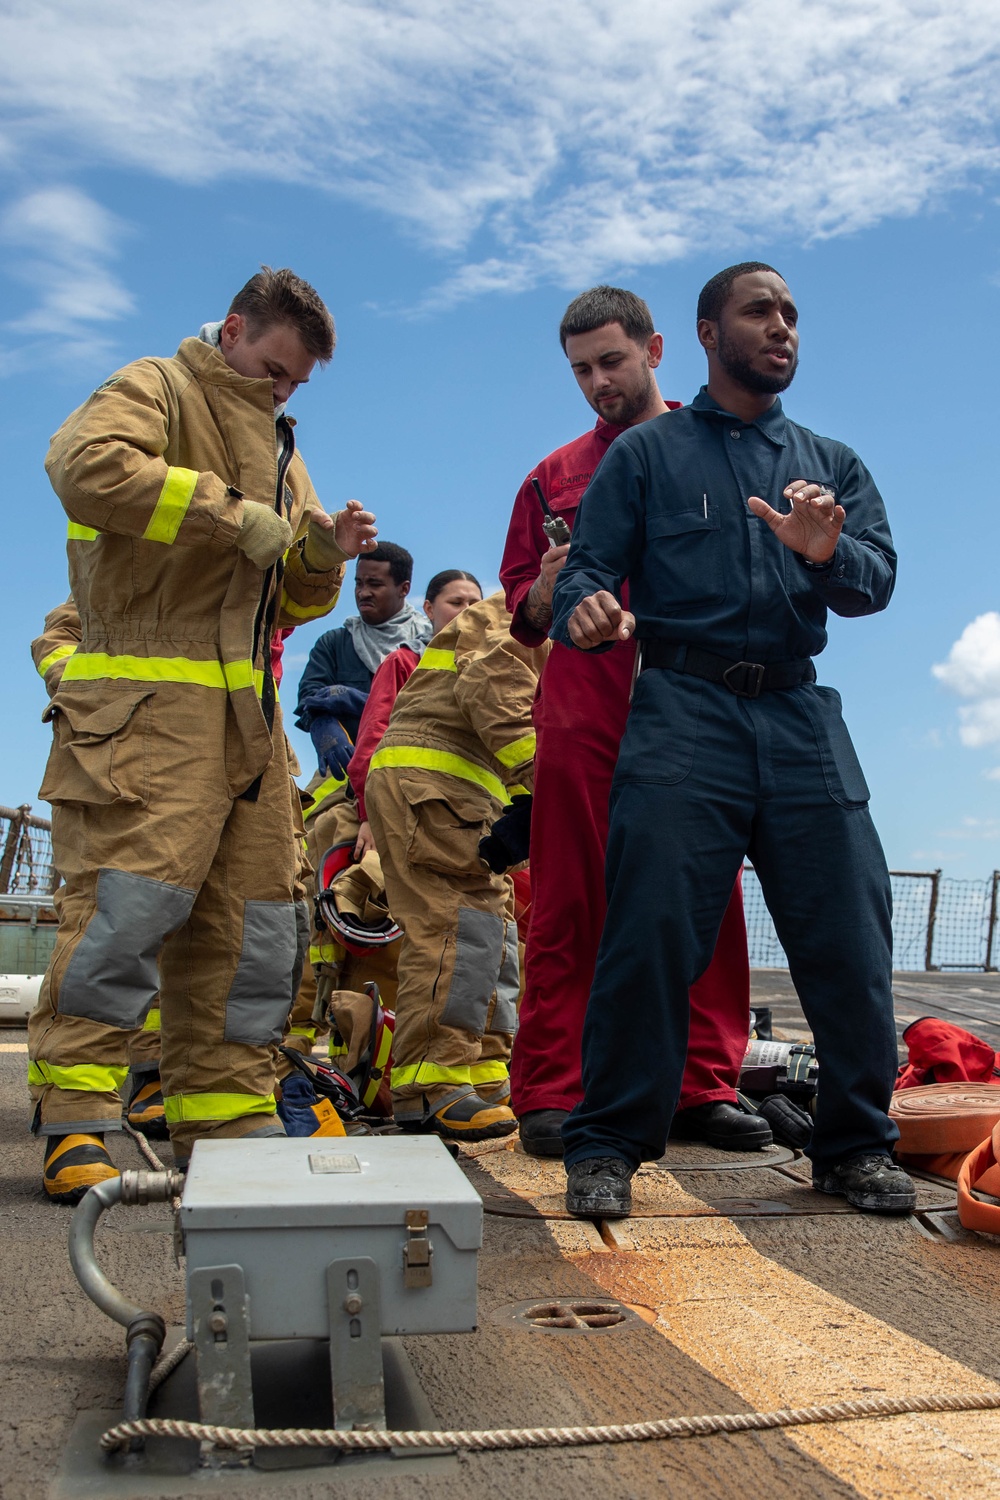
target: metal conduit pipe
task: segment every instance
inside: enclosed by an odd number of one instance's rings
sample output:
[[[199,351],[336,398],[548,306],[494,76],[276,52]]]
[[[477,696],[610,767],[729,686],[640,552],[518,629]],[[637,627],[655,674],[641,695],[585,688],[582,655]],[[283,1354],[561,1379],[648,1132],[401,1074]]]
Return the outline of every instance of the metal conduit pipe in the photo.
[[[166,1326],[162,1317],[131,1302],[108,1280],[97,1263],[93,1236],[101,1215],[116,1204],[130,1205],[169,1201],[182,1190],[184,1179],[182,1173],[170,1171],[152,1173],[127,1171],[92,1187],[74,1211],[69,1230],[69,1252],[71,1264],[78,1281],[87,1295],[106,1315],[126,1328],[128,1361],[123,1411],[125,1422],[144,1418],[148,1401],[150,1375],[165,1338]],[[133,1438],[130,1446],[133,1450],[142,1446],[142,1438]]]

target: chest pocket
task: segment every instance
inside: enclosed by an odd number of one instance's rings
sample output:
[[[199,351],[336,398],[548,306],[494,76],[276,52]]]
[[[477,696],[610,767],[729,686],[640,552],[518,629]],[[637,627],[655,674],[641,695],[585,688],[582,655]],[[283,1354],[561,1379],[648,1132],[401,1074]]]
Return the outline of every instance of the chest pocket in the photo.
[[[709,504],[707,517],[703,508],[647,518],[644,570],[654,585],[659,609],[666,613],[696,605],[723,601],[726,593],[719,512]]]

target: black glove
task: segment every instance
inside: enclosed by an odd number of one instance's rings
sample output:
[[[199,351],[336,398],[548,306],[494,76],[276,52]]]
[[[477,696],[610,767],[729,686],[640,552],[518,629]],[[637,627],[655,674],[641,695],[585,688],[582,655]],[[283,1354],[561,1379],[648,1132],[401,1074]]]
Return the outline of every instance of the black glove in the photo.
[[[512,866],[528,860],[529,849],[532,796],[525,794],[514,796],[510,805],[492,826],[489,835],[482,839],[478,846],[479,857],[494,874],[503,874]]]
[[[757,1113],[766,1120],[771,1129],[773,1137],[779,1144],[803,1150],[811,1138],[813,1123],[811,1117],[784,1095],[774,1094],[764,1099],[757,1107]]]

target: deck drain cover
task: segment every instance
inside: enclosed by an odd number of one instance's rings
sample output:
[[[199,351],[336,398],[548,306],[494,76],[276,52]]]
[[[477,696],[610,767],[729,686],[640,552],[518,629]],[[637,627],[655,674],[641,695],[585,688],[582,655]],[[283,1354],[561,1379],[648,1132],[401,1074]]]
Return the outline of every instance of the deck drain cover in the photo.
[[[643,1322],[632,1309],[614,1300],[576,1297],[550,1297],[529,1299],[500,1309],[492,1316],[492,1320],[514,1330],[556,1333],[587,1333],[604,1332]]]

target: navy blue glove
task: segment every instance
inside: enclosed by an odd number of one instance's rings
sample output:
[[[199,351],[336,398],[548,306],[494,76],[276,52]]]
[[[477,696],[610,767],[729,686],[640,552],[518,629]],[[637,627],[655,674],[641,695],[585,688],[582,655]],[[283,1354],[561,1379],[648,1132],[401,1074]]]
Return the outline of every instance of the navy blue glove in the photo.
[[[531,795],[521,794],[513,797],[510,805],[492,826],[489,835],[482,839],[478,846],[479,857],[494,874],[502,874],[513,865],[521,863],[528,859],[532,800]]]
[[[347,767],[354,753],[354,744],[337,717],[330,713],[314,714],[309,725],[309,732],[316,750],[319,768],[328,774],[343,778],[347,773]]]
[[[332,684],[314,689],[304,696],[298,705],[296,722],[299,728],[309,730],[314,715],[333,715],[341,719],[359,719],[369,696],[363,689],[337,684]]]

